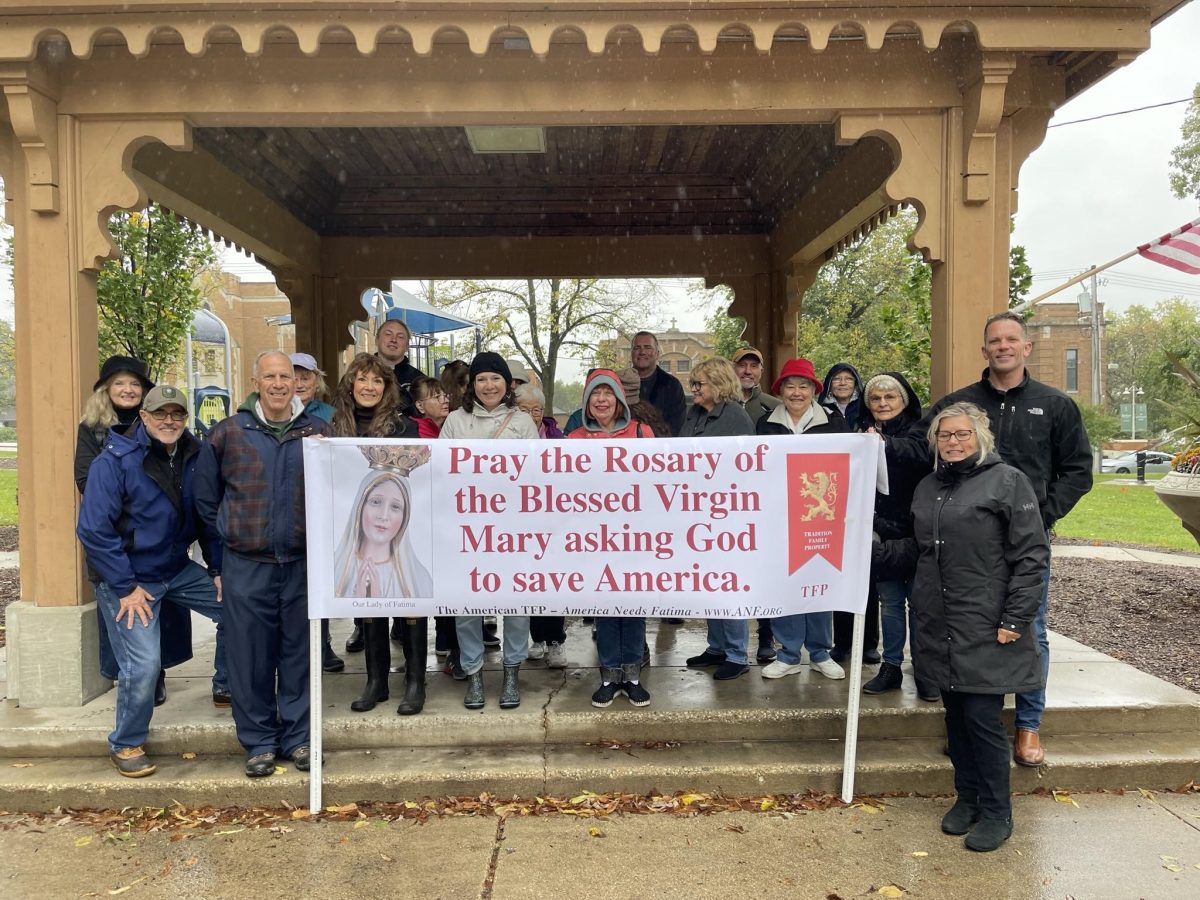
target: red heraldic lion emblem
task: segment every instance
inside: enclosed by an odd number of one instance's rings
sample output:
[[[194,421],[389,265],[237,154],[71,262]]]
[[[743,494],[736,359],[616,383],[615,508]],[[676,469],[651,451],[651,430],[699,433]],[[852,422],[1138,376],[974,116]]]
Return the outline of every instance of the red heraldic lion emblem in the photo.
[[[850,471],[849,454],[787,454],[787,464],[789,576],[815,556],[822,556],[840,572],[842,566],[846,510]]]

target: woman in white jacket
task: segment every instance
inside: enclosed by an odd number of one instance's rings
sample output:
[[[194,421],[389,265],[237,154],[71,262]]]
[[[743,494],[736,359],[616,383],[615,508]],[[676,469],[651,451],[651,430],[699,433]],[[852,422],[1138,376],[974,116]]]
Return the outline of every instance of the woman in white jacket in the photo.
[[[450,413],[443,424],[440,439],[539,439],[537,426],[528,414],[518,408],[510,388],[512,374],[502,357],[492,352],[482,352],[471,362],[468,387],[461,408]],[[485,702],[482,674],[483,660],[483,620],[481,616],[458,616],[456,622],[462,670],[467,674],[468,684],[463,703],[467,709],[481,709]],[[516,708],[520,703],[518,676],[520,664],[527,658],[530,633],[528,616],[507,616],[503,617],[503,652],[504,674],[499,704],[502,709]]]

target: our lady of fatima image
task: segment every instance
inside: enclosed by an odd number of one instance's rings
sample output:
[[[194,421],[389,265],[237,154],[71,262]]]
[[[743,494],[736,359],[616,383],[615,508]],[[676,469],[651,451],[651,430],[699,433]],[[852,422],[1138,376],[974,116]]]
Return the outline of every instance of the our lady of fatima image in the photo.
[[[335,595],[344,598],[432,598],[433,588],[431,574],[417,557],[407,535],[413,509],[408,475],[430,459],[430,448],[424,445],[372,445],[359,447],[371,467],[360,484],[335,557]]]

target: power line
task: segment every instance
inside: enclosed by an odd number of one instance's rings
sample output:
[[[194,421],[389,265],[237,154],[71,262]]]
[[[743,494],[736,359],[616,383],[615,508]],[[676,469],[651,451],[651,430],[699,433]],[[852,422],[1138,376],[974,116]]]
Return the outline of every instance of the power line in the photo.
[[[1193,101],[1193,96],[1181,99],[1125,110],[1103,114],[1086,118],[1051,124],[1047,128],[1054,128],[1077,124],[1154,109]]]

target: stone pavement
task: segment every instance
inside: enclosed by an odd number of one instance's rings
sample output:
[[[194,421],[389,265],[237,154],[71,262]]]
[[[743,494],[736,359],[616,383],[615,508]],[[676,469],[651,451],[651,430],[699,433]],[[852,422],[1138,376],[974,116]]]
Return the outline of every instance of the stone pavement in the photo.
[[[748,813],[625,815],[596,819],[563,816],[448,818],[423,824],[372,817],[356,822],[288,820],[257,829],[221,823],[204,830],[106,834],[91,826],[0,817],[0,882],[10,897],[39,898],[122,895],[131,898],[219,897],[224,898],[364,897],[399,898],[612,898],[682,897],[699,900],[763,896],[821,900],[860,897],[964,898],[1055,898],[1187,900],[1200,896],[1200,794],[1078,794],[1059,801],[1047,796],[1017,797],[1014,808],[1015,836],[991,855],[972,853],[937,828],[948,799],[885,798],[880,809],[856,807],[790,814]]]

